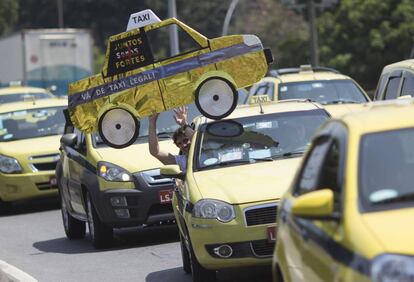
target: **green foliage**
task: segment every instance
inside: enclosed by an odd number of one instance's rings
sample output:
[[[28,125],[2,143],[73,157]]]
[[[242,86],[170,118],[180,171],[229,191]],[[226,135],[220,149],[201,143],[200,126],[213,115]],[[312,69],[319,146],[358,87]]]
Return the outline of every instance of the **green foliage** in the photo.
[[[325,13],[318,19],[321,64],[336,68],[353,77],[367,89],[375,88],[379,75],[384,65],[408,58],[414,46],[414,0],[342,0],[338,8]]]
[[[13,0],[1,0],[0,3],[0,36],[8,34],[13,28],[15,23],[16,23],[18,16],[18,10],[19,6],[17,1]]]

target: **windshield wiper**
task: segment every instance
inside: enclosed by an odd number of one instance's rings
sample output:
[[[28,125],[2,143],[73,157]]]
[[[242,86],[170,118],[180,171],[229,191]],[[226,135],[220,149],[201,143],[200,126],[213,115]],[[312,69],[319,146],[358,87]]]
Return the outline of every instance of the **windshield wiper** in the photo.
[[[251,163],[251,161],[247,159],[242,159],[238,160],[234,160],[222,162],[217,163],[209,165],[203,167],[204,170],[204,168],[215,167],[219,167],[231,165],[236,164],[246,164]]]
[[[165,132],[158,132],[157,135],[158,137],[163,138],[171,138],[173,134],[173,132],[169,132],[163,131]]]
[[[391,197],[380,200],[373,202],[371,202],[372,205],[383,204],[400,202],[409,201],[414,201],[414,193],[408,193],[404,194],[398,195],[394,197]]]
[[[326,102],[326,104],[358,104],[361,102],[353,100],[348,100],[340,99],[338,100],[334,100]]]

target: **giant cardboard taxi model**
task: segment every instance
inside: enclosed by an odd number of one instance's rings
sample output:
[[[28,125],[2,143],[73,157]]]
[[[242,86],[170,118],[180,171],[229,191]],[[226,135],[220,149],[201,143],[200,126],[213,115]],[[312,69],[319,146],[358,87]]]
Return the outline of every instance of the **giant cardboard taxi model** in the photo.
[[[195,102],[200,112],[207,117],[214,119],[220,119],[229,115],[234,109],[237,103],[237,89],[248,86],[260,80],[267,72],[268,64],[272,62],[272,56],[269,49],[264,49],[258,37],[254,35],[232,35],[211,39],[207,38],[175,18],[170,18],[162,21],[149,9],[130,16],[127,31],[110,37],[102,72],[69,85],[69,108],[71,119],[75,127],[82,131],[89,132],[98,131],[105,143],[114,148],[123,148],[133,143],[139,134],[139,118]],[[160,49],[162,40],[166,38],[169,30],[172,26],[177,28],[181,34],[180,41],[183,46],[182,51],[174,56],[168,56]]]

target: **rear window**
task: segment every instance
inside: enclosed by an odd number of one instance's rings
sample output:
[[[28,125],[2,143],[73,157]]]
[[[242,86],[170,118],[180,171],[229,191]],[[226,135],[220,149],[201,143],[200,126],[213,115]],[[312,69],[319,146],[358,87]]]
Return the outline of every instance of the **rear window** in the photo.
[[[322,80],[320,81],[307,81],[287,83],[281,83],[279,86],[279,100],[294,99],[307,99],[324,104],[356,103],[363,103],[368,101],[360,89],[352,80]]]

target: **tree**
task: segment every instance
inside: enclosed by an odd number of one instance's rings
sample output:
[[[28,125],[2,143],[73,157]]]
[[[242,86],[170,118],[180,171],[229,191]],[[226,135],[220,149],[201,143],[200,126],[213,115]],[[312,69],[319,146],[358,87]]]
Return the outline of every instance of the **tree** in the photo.
[[[0,3],[0,36],[5,35],[11,32],[17,20],[18,16],[18,11],[19,5],[17,4],[19,3],[14,0],[1,0]]]
[[[309,63],[309,52],[308,47],[309,43],[309,34],[308,27],[303,18],[277,1],[271,0],[254,0],[246,1],[241,1],[234,14],[234,24],[230,26],[230,31],[234,33],[249,33],[258,35],[265,46],[270,47],[274,56],[275,61],[272,68],[290,67],[294,67],[302,64]]]
[[[409,58],[412,51],[414,39],[414,5],[413,0],[342,0],[336,10],[325,12],[318,20],[321,62],[327,66],[334,67],[351,76],[361,83],[365,89],[374,89],[382,69],[387,64]]]

